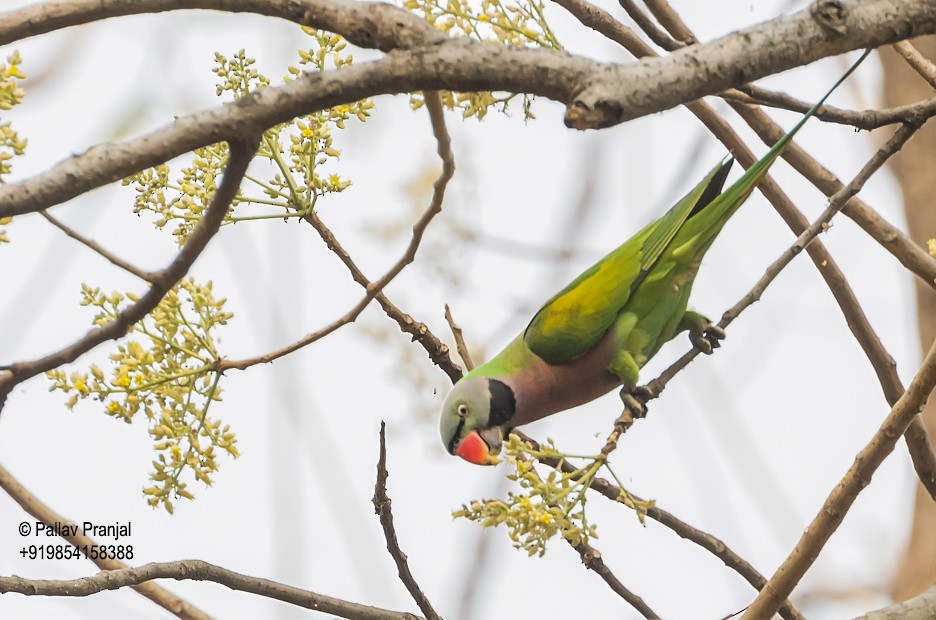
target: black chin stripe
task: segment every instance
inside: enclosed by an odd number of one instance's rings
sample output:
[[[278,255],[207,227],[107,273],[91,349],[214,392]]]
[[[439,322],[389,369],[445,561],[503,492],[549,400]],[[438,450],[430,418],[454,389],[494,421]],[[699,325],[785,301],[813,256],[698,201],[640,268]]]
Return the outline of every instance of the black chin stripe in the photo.
[[[511,388],[503,382],[496,379],[488,379],[489,389],[491,395],[490,404],[490,412],[487,427],[500,426],[510,421],[515,413],[516,403],[515,396]]]
[[[447,448],[449,453],[453,455],[455,454],[456,445],[460,439],[461,432],[465,424],[465,420],[466,419],[462,418],[457,426],[455,431],[448,444]]]

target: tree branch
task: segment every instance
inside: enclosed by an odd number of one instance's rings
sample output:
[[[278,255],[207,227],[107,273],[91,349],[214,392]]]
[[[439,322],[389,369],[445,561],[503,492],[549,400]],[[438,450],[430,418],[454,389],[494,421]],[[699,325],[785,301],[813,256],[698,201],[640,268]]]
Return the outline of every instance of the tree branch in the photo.
[[[926,0],[869,0],[838,3],[841,22],[830,25],[808,10],[760,24],[712,42],[683,48],[665,57],[649,57],[627,65],[601,63],[580,57],[539,49],[513,48],[430,34],[410,13],[392,6],[330,0],[276,0],[188,0],[171,6],[273,11],[286,19],[340,33],[357,45],[397,50],[382,59],[332,71],[303,75],[285,85],[258,90],[230,105],[182,117],[170,126],[125,142],[98,146],[66,160],[37,177],[0,187],[0,218],[44,209],[192,150],[248,133],[252,134],[304,114],[377,95],[424,90],[504,90],[539,95],[567,104],[566,125],[578,128],[601,128],[670,108],[761,77],[852,50],[895,42],[913,36],[936,32],[936,5]],[[170,0],[141,0],[132,4],[116,0],[84,0],[80,2],[37,5],[0,15],[0,43],[37,33],[33,20],[42,9],[68,12],[70,4],[84,9],[84,19],[141,11],[148,7],[166,11]],[[53,21],[60,27],[76,21],[60,17]],[[368,14],[378,5],[379,19]],[[415,44],[425,47],[402,49]],[[104,7],[91,12],[87,7]]]
[[[407,557],[400,547],[397,538],[394,526],[390,499],[387,494],[386,484],[388,476],[386,460],[385,424],[382,420],[379,435],[380,440],[379,457],[377,465],[377,478],[375,486],[375,491],[372,501],[376,513],[379,517],[389,551],[397,567],[400,579],[419,607],[428,620],[441,620],[428,599],[420,588],[410,570],[408,564]]]
[[[573,546],[580,556],[584,565],[597,574],[606,582],[611,589],[648,620],[657,620],[661,617],[649,607],[641,597],[632,592],[622,584],[605,564],[599,551],[585,542],[580,542]]]
[[[841,211],[852,220],[899,261],[903,266],[916,275],[930,287],[936,289],[936,260],[904,233],[895,228],[860,198],[853,197]],[[803,150],[798,144],[792,141],[781,155],[792,167],[825,195],[831,196],[842,189],[843,183],[829,170]],[[765,144],[772,145],[786,132],[759,108],[728,101],[735,110],[758,135]],[[920,125],[933,114],[923,114],[920,107],[921,113],[908,116],[907,124]],[[930,110],[936,112],[936,104]]]
[[[916,244],[903,232],[893,226],[857,197],[853,199],[846,206],[844,213],[854,221],[907,268],[936,290],[936,260]],[[568,11],[583,24],[622,46],[639,60],[657,54],[630,29],[617,21],[608,13],[584,0],[552,0]],[[739,93],[746,91],[787,103],[795,110],[805,112],[812,106],[782,94],[774,94],[750,85],[720,93],[735,109],[768,145],[772,145],[786,132],[759,109],[746,105],[736,105]],[[842,183],[829,171],[803,151],[795,142],[791,142],[782,156],[801,174],[828,197],[842,188]],[[726,122],[717,115],[704,101],[688,102],[685,106],[701,120],[728,149],[737,155],[747,153],[751,159],[739,159],[746,167],[755,159]],[[882,125],[896,122],[919,124],[924,119],[936,115],[936,97],[907,106],[881,111],[868,111],[857,114],[886,115],[877,117]],[[789,200],[766,188],[765,195],[781,213],[789,210],[781,204],[794,208]],[[824,105],[816,116],[822,118],[826,109],[834,117],[834,109]],[[674,12],[666,11],[667,20],[679,19]],[[657,1],[656,9],[662,12],[662,5]],[[678,30],[688,30],[683,24]]]
[[[755,588],[759,590],[767,583],[767,579],[762,575],[749,563],[737,554],[724,542],[715,536],[691,526],[658,506],[658,504],[647,508],[646,516],[670,529],[679,536],[696,544],[711,553]],[[613,483],[600,477],[595,477],[589,488],[599,493],[614,502],[618,504],[623,490]],[[543,458],[541,462],[565,474],[581,474],[567,459]],[[786,600],[779,610],[780,615],[787,620],[804,620],[803,616]],[[515,428],[512,432],[538,450],[539,443]],[[631,494],[638,501],[644,500]]]
[[[153,276],[149,273],[138,268],[108,251],[95,242],[81,235],[54,217],[46,211],[40,211],[39,214],[50,223],[68,236],[82,244],[110,262],[114,265],[143,280],[150,281]]]
[[[845,277],[821,242],[817,240],[806,247],[807,252],[827,284],[845,316],[847,324],[864,350],[882,383],[889,404],[893,406],[902,391],[894,362],[883,346],[870,324]],[[905,265],[932,285],[936,284],[936,261],[904,235],[892,227],[872,210],[853,197],[842,209]],[[629,30],[606,13],[583,0],[556,0],[584,24],[617,42],[636,55],[654,54],[652,50]],[[906,436],[908,448],[919,478],[932,496],[936,499],[936,460],[921,422],[917,420],[911,423]],[[705,102],[697,101],[685,104],[729,149],[746,168],[757,160],[728,124]],[[797,236],[807,228],[808,221],[768,174],[758,187]],[[775,143],[785,132],[757,108],[728,101],[755,131],[769,129],[774,137],[767,144]],[[797,169],[819,187],[815,173],[822,170],[835,181],[835,192],[842,189],[842,184],[791,141],[782,156],[792,162],[808,163],[808,171]],[[697,356],[698,350],[692,350],[677,361],[658,378],[647,385],[658,394],[664,383]],[[616,422],[614,432],[623,432],[633,422],[634,412],[625,409]],[[667,21],[680,20],[674,12],[666,11]],[[689,30],[682,23],[677,30],[681,32]],[[917,118],[911,125],[922,124],[923,119]],[[663,0],[654,3],[662,11]],[[896,384],[901,390],[890,392]],[[853,207],[860,204],[865,208]]]
[[[432,220],[441,211],[446,188],[455,171],[454,157],[451,148],[451,141],[445,125],[442,104],[437,92],[426,92],[425,97],[425,106],[429,113],[434,135],[437,141],[437,151],[442,161],[442,170],[433,185],[433,194],[427,209],[414,225],[410,242],[401,258],[376,282],[363,284],[367,292],[364,298],[344,315],[327,326],[305,336],[300,340],[280,349],[264,355],[236,361],[223,360],[218,364],[221,371],[232,369],[243,370],[254,365],[271,362],[317,341],[347,324],[353,323],[374,298],[386,300],[381,291],[401,273],[403,269],[414,261],[425,231]],[[325,226],[316,218],[320,226]]]
[[[828,105],[821,106],[813,116],[825,122],[848,125],[858,129],[870,131],[890,124],[913,122],[921,115],[928,117],[936,115],[936,97],[930,97],[910,104],[877,110],[847,110]],[[719,95],[724,99],[752,105],[766,106],[805,114],[813,105],[795,98],[787,94],[769,90],[750,84],[726,91]]]
[[[71,522],[48,507],[20,484],[4,467],[0,464],[0,487],[28,514],[48,525],[59,523],[71,524]],[[154,583],[145,583],[141,580],[131,585],[135,591],[183,620],[211,620],[208,615],[190,603]],[[76,534],[63,535],[64,539],[77,548],[95,546],[99,543],[84,534]],[[100,568],[107,571],[126,569],[127,565],[115,559],[103,558],[87,558]],[[30,582],[15,576],[11,577],[0,577],[0,592],[20,592],[18,582]],[[26,594],[44,594],[38,591],[31,592],[22,592]],[[75,532],[79,531],[76,525]]]
[[[870,612],[854,619],[855,620],[931,620],[936,617],[936,585],[917,596],[897,604]]]
[[[782,600],[787,598],[821,551],[825,544],[840,524],[861,490],[869,484],[872,476],[887,455],[892,452],[898,439],[921,410],[936,384],[936,342],[934,342],[912,382],[893,408],[871,440],[858,454],[845,475],[832,491],[817,514],[809,525],[793,550],[741,618],[752,619],[768,618],[774,613]]]
[[[924,56],[908,41],[901,41],[894,44],[893,47],[898,54],[903,57],[910,66],[934,89],[936,89],[936,66]]]
[[[354,620],[419,620],[412,614],[394,611],[359,604],[323,595],[270,580],[245,575],[199,560],[182,560],[173,562],[151,563],[138,567],[127,567],[103,571],[93,576],[69,580],[32,580],[16,576],[0,577],[0,593],[14,592],[26,595],[84,597],[108,590],[116,590],[128,586],[137,589],[147,586],[157,587],[151,581],[157,579],[208,581],[220,584],[232,590],[247,592],[312,610]]]
[[[15,385],[38,374],[72,361],[103,342],[119,338],[126,334],[132,325],[141,320],[156,307],[169,290],[184,276],[218,230],[229,207],[236,195],[243,177],[259,143],[259,133],[244,141],[229,142],[230,156],[221,181],[205,212],[185,244],[170,264],[158,272],[151,274],[151,286],[138,300],[116,314],[114,319],[94,328],[78,340],[58,351],[34,360],[14,363],[0,368],[0,411],[7,396]]]

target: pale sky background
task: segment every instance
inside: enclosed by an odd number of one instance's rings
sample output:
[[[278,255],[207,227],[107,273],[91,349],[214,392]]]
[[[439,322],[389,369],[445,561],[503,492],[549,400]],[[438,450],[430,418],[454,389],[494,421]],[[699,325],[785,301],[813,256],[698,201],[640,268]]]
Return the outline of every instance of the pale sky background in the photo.
[[[125,426],[88,401],[69,413],[43,376],[17,387],[0,417],[0,463],[51,508],[72,521],[132,522],[133,564],[193,558],[361,603],[416,612],[389,556],[372,505],[379,421],[388,422],[389,488],[399,538],[418,582],[445,618],[638,618],[560,539],[541,560],[512,549],[505,531],[450,518],[461,502],[502,493],[507,468],[476,468],[446,454],[437,434],[437,411],[447,391],[447,377],[373,304],[356,323],[277,363],[225,376],[224,401],[211,409],[238,433],[241,459],[222,458],[213,488],[191,485],[196,501],[176,501],[176,515],[148,508],[141,494],[154,456],[143,418]],[[720,538],[769,577],[888,411],[873,372],[809,258],[801,255],[730,329],[723,349],[690,365],[622,440],[613,464],[631,490]],[[689,112],[679,108],[600,132],[576,132],[562,126],[563,106],[537,98],[537,120],[524,124],[518,105],[509,119],[492,113],[481,123],[447,114],[458,171],[416,262],[386,289],[390,299],[450,343],[442,306],[449,302],[471,345],[492,354],[515,334],[544,299],[671,204],[725,153]],[[179,12],[125,18],[30,39],[16,45],[24,57],[26,101],[4,117],[29,141],[27,155],[15,161],[13,180],[26,178],[97,143],[143,134],[185,114],[218,105],[211,71],[215,50],[230,55],[244,47],[274,84],[310,40],[292,23],[245,15]],[[272,220],[224,228],[191,272],[200,281],[210,280],[236,317],[219,332],[223,355],[236,359],[271,351],[329,323],[356,304],[363,293],[309,226]],[[398,96],[379,98],[371,120],[336,133],[341,174],[354,182],[344,194],[320,200],[320,214],[370,278],[378,278],[405,248],[417,210],[403,186],[438,166],[427,114]],[[84,334],[95,312],[78,306],[81,282],[108,290],[143,291],[142,285],[33,215],[7,228],[13,244],[0,246],[0,363],[38,357]],[[888,603],[883,595],[907,536],[914,475],[902,441],[857,502],[793,598],[808,618],[840,618]],[[720,618],[749,604],[755,591],[717,559],[652,521],[641,527],[634,514],[595,496],[588,509],[601,537],[593,542],[620,580],[666,619]],[[824,238],[907,383],[919,363],[909,274],[846,218],[840,216]],[[733,219],[705,259],[691,306],[716,318],[747,291],[794,237],[757,192]],[[132,213],[133,191],[112,185],[54,208],[54,215],[144,269],[162,267],[177,249],[173,238]],[[0,596],[0,616],[22,618],[168,618],[169,614],[128,589],[80,599]],[[551,437],[568,453],[597,453],[621,407],[615,394],[526,428],[533,437]],[[0,574],[55,579],[95,574],[88,561],[29,561],[17,554],[22,545],[60,541],[19,537],[17,525],[32,520],[6,495],[0,497]],[[208,583],[168,582],[165,586],[217,618],[324,616]],[[873,152],[872,137],[812,120],[797,140],[847,182]],[[704,41],[787,11],[788,2],[674,2]],[[546,15],[570,52],[627,63],[627,55],[550,4]],[[812,102],[845,70],[843,59],[831,59],[763,82]],[[595,184],[594,202],[569,259],[558,264],[524,248],[565,248],[571,210],[589,177]],[[876,103],[881,73],[873,56],[830,101],[857,108]],[[895,225],[904,227],[895,181],[885,171],[871,180],[861,195]],[[826,206],[824,198],[780,161],[772,172],[811,220]],[[689,348],[684,335],[663,349],[641,375],[647,381]],[[487,539],[488,557],[482,576],[470,573],[480,540]],[[73,368],[106,361],[112,342],[82,357]],[[478,577],[472,614],[461,605],[465,587]],[[795,124],[796,114],[770,111],[785,128]],[[483,241],[476,243],[452,235],[465,228]],[[849,592],[848,601],[829,602],[829,592]],[[620,18],[620,7],[608,1],[599,3]],[[27,3],[5,0],[3,10]],[[357,50],[358,62],[375,55]]]

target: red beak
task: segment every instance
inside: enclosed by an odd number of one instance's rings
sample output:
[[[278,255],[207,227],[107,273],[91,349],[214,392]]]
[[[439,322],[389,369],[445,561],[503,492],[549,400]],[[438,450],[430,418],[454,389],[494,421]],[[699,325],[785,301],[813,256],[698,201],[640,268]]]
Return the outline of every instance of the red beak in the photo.
[[[477,431],[472,431],[462,439],[455,452],[456,455],[469,462],[478,465],[495,465],[501,462],[497,456],[491,454],[488,446],[480,436]]]

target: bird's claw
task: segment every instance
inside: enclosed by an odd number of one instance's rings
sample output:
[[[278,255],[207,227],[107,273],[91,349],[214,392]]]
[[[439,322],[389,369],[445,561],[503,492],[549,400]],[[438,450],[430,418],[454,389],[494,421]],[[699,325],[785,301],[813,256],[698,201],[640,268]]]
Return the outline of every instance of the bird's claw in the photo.
[[[642,418],[646,416],[647,412],[647,402],[657,397],[658,393],[653,389],[645,385],[643,386],[638,386],[630,390],[623,388],[620,393],[620,397],[625,406],[632,411],[635,418]]]
[[[725,331],[720,327],[712,322],[707,324],[690,330],[689,336],[691,343],[703,353],[709,355],[713,353],[714,349],[721,346],[721,342],[726,336]]]

